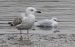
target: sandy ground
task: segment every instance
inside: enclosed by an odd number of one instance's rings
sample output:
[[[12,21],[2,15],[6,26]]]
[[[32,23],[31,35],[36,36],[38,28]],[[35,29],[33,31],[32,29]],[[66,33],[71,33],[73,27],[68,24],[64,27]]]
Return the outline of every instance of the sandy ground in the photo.
[[[19,40],[20,35],[16,33],[14,34],[0,34],[0,47],[75,47],[75,34],[46,34],[48,35],[42,34],[34,34],[30,33],[29,35],[30,37],[30,41],[27,41],[26,37],[28,36],[26,34],[22,34],[23,38],[23,40]]]

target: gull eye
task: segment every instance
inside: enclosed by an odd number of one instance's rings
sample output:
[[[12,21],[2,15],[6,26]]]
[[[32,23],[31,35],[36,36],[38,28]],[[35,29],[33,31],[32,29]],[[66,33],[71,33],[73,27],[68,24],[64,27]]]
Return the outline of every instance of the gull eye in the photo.
[[[33,11],[33,9],[29,10],[32,11]]]
[[[57,21],[55,18],[54,21]]]

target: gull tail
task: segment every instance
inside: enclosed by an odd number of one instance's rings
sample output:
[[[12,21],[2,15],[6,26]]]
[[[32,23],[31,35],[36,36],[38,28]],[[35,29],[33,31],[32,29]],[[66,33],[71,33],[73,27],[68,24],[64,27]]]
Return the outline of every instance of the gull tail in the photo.
[[[8,22],[8,23],[10,26],[14,26],[12,22]]]

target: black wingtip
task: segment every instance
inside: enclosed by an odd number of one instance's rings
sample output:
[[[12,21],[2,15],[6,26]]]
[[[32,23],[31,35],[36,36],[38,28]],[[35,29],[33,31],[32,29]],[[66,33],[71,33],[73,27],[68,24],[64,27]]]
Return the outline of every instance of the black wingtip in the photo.
[[[8,24],[11,24],[11,22],[8,22]]]
[[[9,25],[12,26],[13,26],[12,22],[8,22]]]

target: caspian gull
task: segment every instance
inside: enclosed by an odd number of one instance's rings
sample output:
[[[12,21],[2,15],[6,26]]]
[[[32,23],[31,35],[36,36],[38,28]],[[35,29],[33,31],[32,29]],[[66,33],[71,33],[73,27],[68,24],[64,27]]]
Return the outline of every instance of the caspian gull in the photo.
[[[57,18],[53,17],[50,21],[50,19],[46,19],[39,21],[35,22],[34,26],[41,28],[39,29],[44,29],[44,30],[48,29],[53,31],[57,31],[58,27],[58,23],[57,20],[58,22]]]
[[[10,26],[15,26],[19,31],[20,29],[20,36],[21,34],[20,38],[22,38],[22,36],[21,33],[22,35],[21,30],[27,30],[27,35],[29,40],[29,34],[28,36],[29,32],[29,28],[30,30],[33,25],[35,21],[35,13],[42,13],[33,7],[29,7],[27,8],[25,13],[21,13],[21,17],[18,17],[13,20],[13,22],[8,22],[8,24],[12,25]]]

